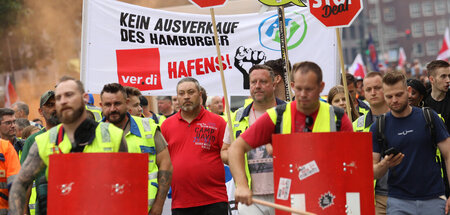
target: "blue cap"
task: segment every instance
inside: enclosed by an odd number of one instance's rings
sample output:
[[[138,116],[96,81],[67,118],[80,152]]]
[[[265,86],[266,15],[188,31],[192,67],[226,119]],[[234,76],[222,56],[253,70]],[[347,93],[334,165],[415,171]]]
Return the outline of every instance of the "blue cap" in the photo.
[[[94,98],[92,94],[87,94],[89,95],[89,99],[88,104],[90,105],[94,105]]]

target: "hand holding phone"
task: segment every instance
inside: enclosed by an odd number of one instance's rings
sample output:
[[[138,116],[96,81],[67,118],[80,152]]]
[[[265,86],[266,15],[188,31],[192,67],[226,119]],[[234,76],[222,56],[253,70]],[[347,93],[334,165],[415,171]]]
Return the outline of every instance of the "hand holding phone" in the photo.
[[[393,156],[396,156],[399,152],[396,148],[392,147],[384,151],[385,156],[386,155],[390,155],[393,154]]]

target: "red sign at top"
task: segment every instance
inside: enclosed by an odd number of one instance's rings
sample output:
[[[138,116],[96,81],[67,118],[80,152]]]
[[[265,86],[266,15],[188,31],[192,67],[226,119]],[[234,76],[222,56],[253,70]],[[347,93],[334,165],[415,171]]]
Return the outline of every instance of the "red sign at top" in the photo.
[[[309,0],[309,6],[311,14],[327,27],[347,27],[351,25],[354,20],[363,9],[363,4],[362,0]]]
[[[196,5],[201,8],[210,8],[224,6],[228,0],[188,0],[195,5]]]

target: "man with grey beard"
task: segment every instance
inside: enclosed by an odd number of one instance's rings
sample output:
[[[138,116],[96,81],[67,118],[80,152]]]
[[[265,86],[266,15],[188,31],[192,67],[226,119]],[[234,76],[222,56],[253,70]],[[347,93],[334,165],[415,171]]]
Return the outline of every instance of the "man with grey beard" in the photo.
[[[40,114],[45,120],[45,127],[38,132],[28,137],[24,145],[22,155],[20,161],[21,165],[26,160],[29,150],[34,142],[36,136],[45,132],[60,123],[57,117],[55,106],[55,96],[54,91],[48,90],[41,96],[40,101],[40,106],[38,110]],[[39,194],[37,193],[36,198],[29,201],[29,208],[30,212],[37,210],[35,214],[39,214],[39,207],[38,202]],[[34,184],[36,187],[40,187],[40,180],[44,176],[45,170],[38,175],[35,179],[37,179]],[[27,195],[27,199],[30,199],[31,189],[29,189]],[[36,192],[34,189],[33,192]]]
[[[196,79],[188,77],[179,81],[176,88],[178,100],[182,109],[174,115],[166,119],[161,126],[161,131],[167,142],[170,155],[173,167],[172,184],[172,215],[188,215],[192,214],[201,215],[228,215],[228,200],[225,183],[225,176],[224,167],[220,155],[226,123],[221,117],[208,111],[201,105],[202,95],[200,85]]]

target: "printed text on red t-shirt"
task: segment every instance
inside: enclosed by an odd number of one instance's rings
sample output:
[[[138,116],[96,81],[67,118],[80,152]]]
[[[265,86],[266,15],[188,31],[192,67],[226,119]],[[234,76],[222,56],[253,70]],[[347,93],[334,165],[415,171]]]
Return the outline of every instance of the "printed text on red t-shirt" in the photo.
[[[216,138],[215,135],[217,128],[215,123],[197,123],[196,126],[195,130],[195,134],[196,134],[193,141],[195,145],[199,145],[204,149],[210,150],[212,142],[213,144]]]

